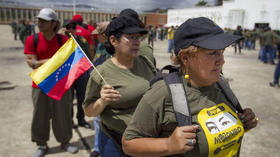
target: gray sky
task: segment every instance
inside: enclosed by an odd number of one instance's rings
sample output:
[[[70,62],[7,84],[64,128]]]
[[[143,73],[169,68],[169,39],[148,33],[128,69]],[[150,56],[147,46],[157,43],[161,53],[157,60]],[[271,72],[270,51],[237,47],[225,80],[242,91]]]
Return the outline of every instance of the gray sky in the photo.
[[[77,5],[78,4],[87,4],[95,7],[102,8],[112,8],[119,9],[130,8],[140,10],[148,10],[156,8],[180,8],[193,7],[196,3],[200,1],[201,0],[76,0]],[[38,5],[49,6],[52,4],[72,4],[74,0],[5,0],[8,1],[15,1],[24,3],[29,4]],[[214,5],[216,4],[216,0],[206,0],[206,3],[207,1],[209,5]]]

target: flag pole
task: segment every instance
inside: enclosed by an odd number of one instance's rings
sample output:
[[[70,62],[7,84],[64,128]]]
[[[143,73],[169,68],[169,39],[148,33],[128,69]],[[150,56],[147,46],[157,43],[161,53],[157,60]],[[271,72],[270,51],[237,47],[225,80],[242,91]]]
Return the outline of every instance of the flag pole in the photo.
[[[76,40],[72,34],[70,32],[71,37],[81,50],[82,52],[93,67],[104,82],[106,85],[107,83],[100,73],[99,72],[96,67],[95,65],[94,67],[94,65],[91,61],[87,56]]]
[[[75,16],[76,13],[76,0],[73,0],[73,12]]]

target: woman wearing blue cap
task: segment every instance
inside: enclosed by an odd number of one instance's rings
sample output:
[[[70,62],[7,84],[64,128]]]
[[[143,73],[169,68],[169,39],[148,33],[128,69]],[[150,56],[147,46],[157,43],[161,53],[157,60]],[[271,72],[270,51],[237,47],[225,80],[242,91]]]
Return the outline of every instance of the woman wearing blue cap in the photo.
[[[182,102],[185,99],[173,99],[182,93],[169,94],[169,91],[178,91],[179,84],[167,87],[166,79],[157,81],[145,94],[140,101],[136,109],[131,121],[124,133],[122,139],[123,149],[125,153],[133,156],[173,156],[196,157],[202,157],[206,156],[211,157],[219,156],[228,157],[238,156],[244,132],[256,127],[258,119],[250,108],[242,110],[240,106],[236,106],[231,100],[218,83],[223,65],[225,63],[223,53],[225,48],[241,38],[231,34],[227,34],[218,26],[212,21],[203,17],[188,20],[181,25],[176,32],[175,37],[175,62],[180,65],[178,77],[181,81],[183,91],[183,95],[187,102],[180,105],[188,105],[188,108],[179,105],[179,109],[188,109],[190,125],[178,125],[185,119],[179,119],[181,113],[185,113],[184,110],[178,111],[178,106],[173,106],[176,101]],[[227,89],[231,91],[229,87]]]
[[[139,26],[138,22],[134,19],[126,16],[122,16],[116,18],[111,21],[106,30],[107,42],[106,48],[108,53],[112,54],[112,58],[108,59],[101,65],[94,69],[88,82],[84,104],[84,108],[86,115],[91,117],[100,115],[101,121],[101,129],[99,139],[99,143],[100,155],[103,157],[112,157],[125,156],[121,148],[121,138],[124,131],[131,118],[136,107],[143,94],[149,89],[149,82],[155,75],[155,68],[150,66],[154,65],[148,62],[145,58],[138,56],[138,54],[140,43],[140,38],[148,32]],[[101,78],[97,72],[98,70],[104,79]]]

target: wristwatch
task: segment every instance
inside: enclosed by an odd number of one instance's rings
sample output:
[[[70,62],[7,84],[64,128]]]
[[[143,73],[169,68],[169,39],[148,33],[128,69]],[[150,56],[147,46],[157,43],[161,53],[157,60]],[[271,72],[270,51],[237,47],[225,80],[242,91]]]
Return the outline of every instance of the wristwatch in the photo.
[[[34,69],[35,69],[36,60],[33,60],[32,63],[31,67]]]

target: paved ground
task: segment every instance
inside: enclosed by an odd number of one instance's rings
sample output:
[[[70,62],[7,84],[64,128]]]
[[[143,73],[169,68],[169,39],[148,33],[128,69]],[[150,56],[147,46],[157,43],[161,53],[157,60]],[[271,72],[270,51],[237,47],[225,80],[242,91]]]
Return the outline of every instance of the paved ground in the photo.
[[[234,55],[232,47],[226,49],[225,56],[226,63],[224,67],[225,76],[231,79],[230,84],[243,106],[252,108],[258,116],[260,120],[257,128],[247,133],[244,138],[241,153],[241,157],[276,157],[280,156],[280,147],[279,143],[280,139],[280,125],[279,121],[280,117],[280,89],[270,88],[267,83],[272,80],[275,66],[261,63],[257,59],[257,51],[244,52],[242,55]],[[36,148],[35,144],[30,141],[30,130],[32,110],[33,108],[31,100],[31,80],[28,75],[31,70],[26,64],[24,60],[23,47],[19,40],[14,41],[10,28],[5,25],[0,25],[0,82],[7,81],[16,86],[14,89],[0,90],[0,127],[0,157],[30,157]],[[73,155],[64,152],[60,150],[59,145],[55,140],[51,131],[49,145],[51,147],[50,152],[47,156],[58,157],[71,157],[80,156],[88,157],[89,153],[83,142],[88,143],[90,148],[93,148],[94,133],[93,129],[78,128],[73,131],[73,137],[71,141],[72,144],[79,146],[80,150],[78,154]],[[167,48],[167,41],[159,41],[155,43],[155,54],[159,68],[166,64],[170,64],[169,56],[166,52]],[[88,122],[92,123],[92,118],[87,118]]]

